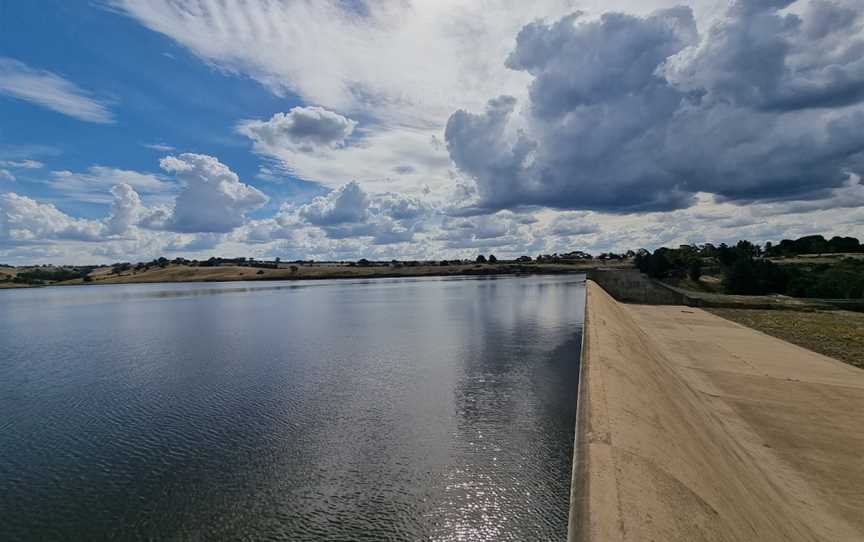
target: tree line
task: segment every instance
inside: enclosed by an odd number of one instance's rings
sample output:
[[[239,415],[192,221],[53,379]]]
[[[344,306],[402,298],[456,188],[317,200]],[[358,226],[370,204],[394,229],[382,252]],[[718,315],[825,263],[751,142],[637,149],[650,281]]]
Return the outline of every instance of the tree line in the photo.
[[[850,237],[834,237],[827,241],[821,234],[793,240],[785,240],[775,245],[767,242],[764,247],[745,240],[740,241],[734,246],[708,244],[697,246],[683,245],[676,249],[662,247],[652,252],[641,250],[636,254],[635,265],[641,272],[658,279],[688,279],[698,282],[707,268],[722,276],[721,285],[724,293],[748,295],[782,294],[797,297],[816,298],[861,299],[864,295],[864,259],[848,257],[829,263],[804,261],[778,264],[769,257],[782,262],[781,258],[817,254],[851,254],[864,253],[864,248],[857,239]]]

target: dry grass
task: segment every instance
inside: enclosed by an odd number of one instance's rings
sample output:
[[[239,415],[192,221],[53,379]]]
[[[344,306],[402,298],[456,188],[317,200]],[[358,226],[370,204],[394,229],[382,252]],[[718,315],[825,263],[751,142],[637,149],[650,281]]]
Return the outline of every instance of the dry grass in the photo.
[[[3,276],[14,276],[18,274],[18,269],[11,267],[4,267],[0,266],[0,279],[6,278]],[[13,288],[19,287],[20,285],[10,282],[0,282],[0,289]]]
[[[860,368],[864,368],[864,313],[845,311],[817,311],[809,312],[782,310],[737,309],[711,308],[706,310],[722,317],[811,350],[845,362]]]
[[[847,258],[854,259],[864,259],[864,254],[858,253],[830,253],[828,254],[805,254],[794,256],[775,258],[768,258],[773,262],[780,265],[791,264],[835,264],[842,260]]]
[[[283,262],[278,269],[235,266],[206,267],[170,264],[163,268],[155,267],[139,270],[130,269],[116,275],[110,266],[97,267],[89,275],[87,284],[126,284],[133,283],[251,281],[272,280],[349,279],[371,278],[512,274],[546,274],[583,273],[599,267],[632,267],[631,261],[615,261],[585,260],[574,264],[534,263],[523,264],[500,262],[496,264],[470,264],[442,266],[436,265],[400,266],[371,266],[365,267],[323,263],[295,265]],[[53,283],[57,285],[77,285],[85,283],[81,278]],[[25,284],[0,283],[0,287],[31,287]],[[21,270],[12,268],[9,274],[16,273]]]
[[[722,293],[722,276],[704,275],[698,281],[694,281],[688,277],[680,279],[670,279],[665,282],[676,287],[697,292],[718,293]]]
[[[127,271],[120,274],[112,274],[109,268],[98,269],[91,273],[92,284],[109,284],[165,282],[271,280],[289,280],[355,278],[396,277],[472,275],[532,273],[576,273],[597,266],[596,261],[591,263],[570,265],[562,264],[531,264],[527,265],[509,264],[473,264],[444,266],[430,265],[392,267],[394,266],[358,267],[327,265],[299,265],[295,271],[285,264],[278,269],[262,269],[237,266],[197,267],[182,265],[170,265],[164,268],[155,267],[141,271]],[[80,279],[66,282],[65,284],[81,283]]]

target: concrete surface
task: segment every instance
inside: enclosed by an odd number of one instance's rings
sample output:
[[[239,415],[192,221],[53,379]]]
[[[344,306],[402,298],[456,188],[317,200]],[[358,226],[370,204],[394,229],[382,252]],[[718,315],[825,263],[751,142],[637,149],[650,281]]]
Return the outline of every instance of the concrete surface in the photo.
[[[569,540],[612,541],[648,540],[675,541],[864,540],[864,371],[760,333],[694,308],[679,306],[640,306],[619,304],[591,280],[588,289]]]
[[[660,282],[649,278],[634,268],[630,269],[601,269],[588,270],[588,278],[596,282],[617,300],[629,303],[642,303],[660,305],[682,305],[689,304],[687,296],[683,293],[673,290]]]

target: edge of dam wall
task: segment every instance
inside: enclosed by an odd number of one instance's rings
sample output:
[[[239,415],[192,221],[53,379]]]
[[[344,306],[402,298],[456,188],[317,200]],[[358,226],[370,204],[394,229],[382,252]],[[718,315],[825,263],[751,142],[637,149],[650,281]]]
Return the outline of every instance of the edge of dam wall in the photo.
[[[587,278],[597,283],[618,301],[633,303],[664,305],[689,305],[693,302],[684,294],[673,290],[667,286],[644,275],[636,269],[596,269],[588,272]]]
[[[818,505],[807,508],[802,495],[789,490],[798,476],[781,470],[760,455],[761,442],[754,451],[736,432],[741,420],[702,391],[689,374],[669,357],[670,345],[642,330],[629,306],[618,303],[594,281],[588,279],[579,383],[568,536],[568,542],[582,541],[803,540],[823,539],[814,535],[813,518]]]
[[[742,296],[684,290],[651,278],[634,268],[597,268],[586,271],[587,278],[596,282],[618,302],[654,305],[681,305],[693,307],[734,308],[811,311],[818,310],[844,310],[864,312],[864,300],[848,299],[836,299],[792,298],[784,296]]]

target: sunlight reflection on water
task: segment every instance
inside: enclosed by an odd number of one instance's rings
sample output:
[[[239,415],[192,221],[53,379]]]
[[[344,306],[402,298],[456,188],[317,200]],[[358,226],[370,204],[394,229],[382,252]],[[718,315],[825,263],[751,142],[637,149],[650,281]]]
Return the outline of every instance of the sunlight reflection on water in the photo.
[[[157,285],[57,288],[0,293],[0,412],[4,413],[0,443],[1,539],[145,539],[420,540],[564,540],[566,528],[584,286],[581,277],[551,277],[460,279],[387,279],[306,283]]]

